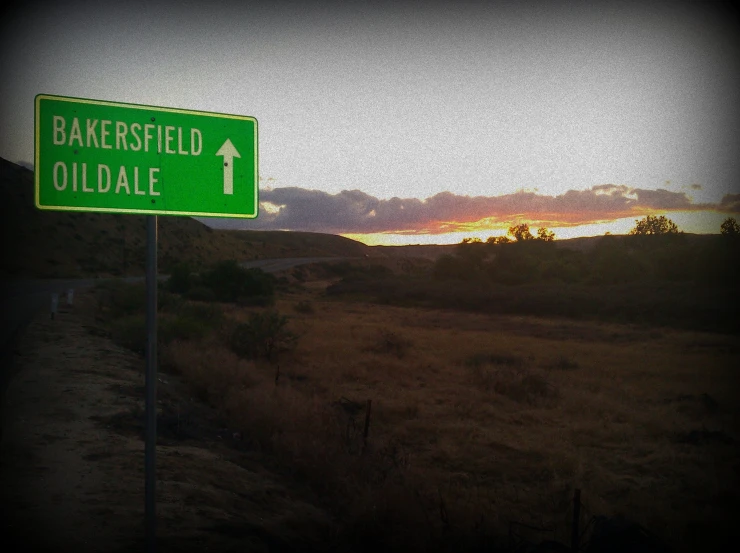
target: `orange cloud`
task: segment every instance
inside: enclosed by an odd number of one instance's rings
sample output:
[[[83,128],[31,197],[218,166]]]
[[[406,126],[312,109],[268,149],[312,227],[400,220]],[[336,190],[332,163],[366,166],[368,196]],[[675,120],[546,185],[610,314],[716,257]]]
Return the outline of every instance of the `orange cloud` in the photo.
[[[356,189],[333,194],[295,187],[261,190],[260,198],[263,207],[257,220],[208,219],[208,223],[217,228],[230,228],[310,231],[349,235],[392,234],[399,236],[436,235],[482,230],[504,231],[512,224],[524,222],[534,227],[564,228],[603,224],[613,221],[669,212],[717,211],[727,213],[740,213],[740,194],[728,194],[717,204],[696,204],[684,193],[662,189],[652,190],[633,188],[626,185],[603,184],[584,190],[570,190],[560,195],[552,196],[523,191],[497,196],[467,196],[442,192],[423,200],[415,198],[381,200]]]

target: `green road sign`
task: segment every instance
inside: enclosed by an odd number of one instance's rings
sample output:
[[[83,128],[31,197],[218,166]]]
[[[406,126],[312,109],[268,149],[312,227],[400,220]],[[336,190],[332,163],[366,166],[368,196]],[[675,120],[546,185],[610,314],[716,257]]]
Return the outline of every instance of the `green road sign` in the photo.
[[[258,213],[258,151],[257,120],[251,117],[38,94],[35,99],[35,200],[37,208],[48,210],[219,217],[254,218]]]

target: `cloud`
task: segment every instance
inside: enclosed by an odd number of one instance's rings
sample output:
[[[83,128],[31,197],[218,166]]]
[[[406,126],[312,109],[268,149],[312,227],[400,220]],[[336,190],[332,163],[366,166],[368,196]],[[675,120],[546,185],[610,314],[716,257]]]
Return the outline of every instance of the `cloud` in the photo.
[[[438,234],[452,232],[478,224],[504,228],[514,222],[520,221],[552,227],[572,226],[590,224],[665,211],[695,211],[711,209],[737,211],[740,204],[740,195],[726,195],[720,204],[694,204],[686,194],[662,189],[652,190],[632,188],[625,185],[603,184],[584,190],[570,190],[561,195],[551,196],[524,191],[498,196],[468,196],[442,192],[423,200],[414,198],[379,199],[359,190],[346,190],[335,194],[296,187],[262,189],[259,194],[262,207],[256,220],[202,219],[215,228],[266,230],[291,230],[342,234],[359,233]]]
[[[670,192],[664,189],[658,189],[656,190],[636,190],[635,193],[637,197],[637,206],[658,210],[692,210],[692,201],[683,193]]]
[[[740,194],[725,194],[720,203],[720,210],[735,213],[740,213]]]

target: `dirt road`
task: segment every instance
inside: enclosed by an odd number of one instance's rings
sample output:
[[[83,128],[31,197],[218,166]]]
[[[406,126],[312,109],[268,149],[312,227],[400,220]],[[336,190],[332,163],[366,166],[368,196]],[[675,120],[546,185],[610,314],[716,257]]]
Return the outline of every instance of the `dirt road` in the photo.
[[[16,375],[7,387],[2,447],[0,451],[0,483],[3,511],[2,546],[4,551],[144,551],[144,360],[109,341],[91,316],[63,310],[54,321],[45,313],[33,319],[19,342],[13,359]],[[324,550],[332,528],[331,518],[315,506],[317,502],[311,497],[298,497],[260,464],[246,442],[235,438],[229,429],[220,427],[215,413],[190,399],[187,387],[176,376],[160,373],[157,462],[158,551],[301,551]],[[75,308],[79,310],[91,299],[82,292]]]

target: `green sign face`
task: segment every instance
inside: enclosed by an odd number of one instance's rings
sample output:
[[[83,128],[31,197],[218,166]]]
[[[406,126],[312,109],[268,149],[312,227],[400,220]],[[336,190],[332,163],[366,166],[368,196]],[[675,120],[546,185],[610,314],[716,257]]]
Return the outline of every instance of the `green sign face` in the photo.
[[[49,210],[216,217],[255,218],[258,213],[258,151],[257,120],[251,117],[45,95],[37,95],[35,101],[35,200],[37,208]]]

